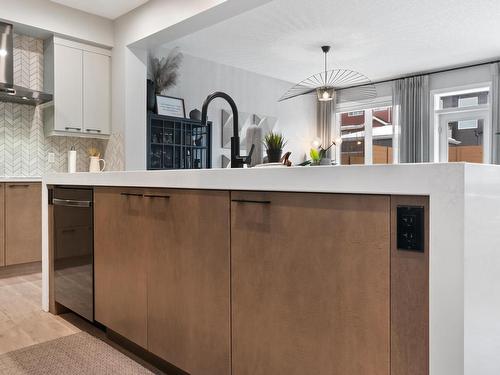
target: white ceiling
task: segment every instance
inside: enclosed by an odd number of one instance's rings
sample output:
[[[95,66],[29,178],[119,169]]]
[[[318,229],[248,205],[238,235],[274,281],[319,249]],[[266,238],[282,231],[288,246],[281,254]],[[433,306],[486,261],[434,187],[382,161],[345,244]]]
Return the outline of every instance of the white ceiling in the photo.
[[[465,64],[500,57],[500,1],[496,0],[327,0],[275,0],[265,5],[165,45],[166,49],[179,46],[183,52],[210,60],[293,82],[298,82],[323,69],[323,59],[320,45],[331,44],[333,48],[329,67],[352,69],[364,74],[374,81],[412,73]]]
[[[111,19],[115,19],[144,4],[150,0],[50,0],[50,1],[83,11],[89,13]]]

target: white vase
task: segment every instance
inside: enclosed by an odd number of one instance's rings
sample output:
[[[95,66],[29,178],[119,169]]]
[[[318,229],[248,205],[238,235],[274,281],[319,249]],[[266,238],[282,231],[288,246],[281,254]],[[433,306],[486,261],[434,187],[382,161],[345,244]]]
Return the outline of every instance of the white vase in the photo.
[[[95,173],[96,172],[100,172],[104,171],[106,164],[105,160],[103,159],[99,159],[99,157],[92,156],[90,157],[89,172]],[[102,163],[102,169],[101,166],[101,161]]]

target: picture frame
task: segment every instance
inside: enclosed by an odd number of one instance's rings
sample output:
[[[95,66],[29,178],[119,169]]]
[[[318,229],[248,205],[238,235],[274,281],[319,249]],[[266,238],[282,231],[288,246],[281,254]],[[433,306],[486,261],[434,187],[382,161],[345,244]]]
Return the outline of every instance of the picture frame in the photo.
[[[156,113],[159,115],[174,117],[182,118],[186,118],[186,114],[185,105],[184,99],[180,98],[162,95],[156,95]]]

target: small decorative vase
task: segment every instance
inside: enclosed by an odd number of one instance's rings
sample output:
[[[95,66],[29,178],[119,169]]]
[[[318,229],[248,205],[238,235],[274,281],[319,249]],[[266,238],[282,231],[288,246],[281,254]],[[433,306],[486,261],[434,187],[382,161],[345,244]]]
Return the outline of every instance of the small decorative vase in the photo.
[[[93,173],[100,172],[104,171],[106,164],[105,160],[98,157],[90,156],[89,172]],[[102,169],[101,166],[101,161],[102,163]]]
[[[201,121],[201,112],[197,109],[193,109],[189,114],[190,119],[194,120]]]
[[[267,152],[268,160],[269,163],[273,163],[280,162],[280,160],[282,156],[282,150],[269,149],[265,152]]]
[[[147,82],[147,110],[153,112],[155,111],[156,103],[155,83],[152,80],[148,79]]]

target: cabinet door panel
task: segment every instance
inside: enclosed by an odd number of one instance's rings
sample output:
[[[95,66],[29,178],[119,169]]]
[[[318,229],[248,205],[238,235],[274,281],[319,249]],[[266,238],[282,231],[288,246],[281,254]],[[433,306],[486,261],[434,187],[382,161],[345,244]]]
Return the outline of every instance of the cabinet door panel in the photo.
[[[10,265],[41,261],[41,183],[8,183],[5,188],[5,264]]]
[[[81,132],[83,124],[82,122],[83,112],[83,81],[82,77],[83,61],[83,51],[63,45],[55,45],[54,53],[55,55],[54,84],[55,102],[54,108],[55,114],[55,120],[54,129],[60,131]]]
[[[110,57],[93,52],[83,51],[83,109],[84,133],[97,135],[110,133],[111,109],[111,66]]]
[[[0,266],[5,266],[5,246],[4,248],[5,242],[5,186],[4,184],[0,184]]]
[[[145,220],[144,199],[139,196],[125,194],[143,193],[128,189],[96,188],[94,196],[95,207],[94,212],[94,244],[95,319],[117,333],[143,347],[147,348],[147,248],[145,244]]]
[[[390,293],[390,198],[385,196],[339,195],[329,194],[264,193],[232,192],[231,213],[232,345],[233,375],[301,375],[305,374],[328,375],[389,375]]]
[[[229,196],[228,192],[193,191],[181,190],[163,190],[150,194],[157,197],[147,197],[151,231],[148,244],[150,252],[148,292],[148,336],[149,350],[165,360],[193,375],[217,375],[230,374],[230,303]],[[164,198],[167,194],[171,199]]]

